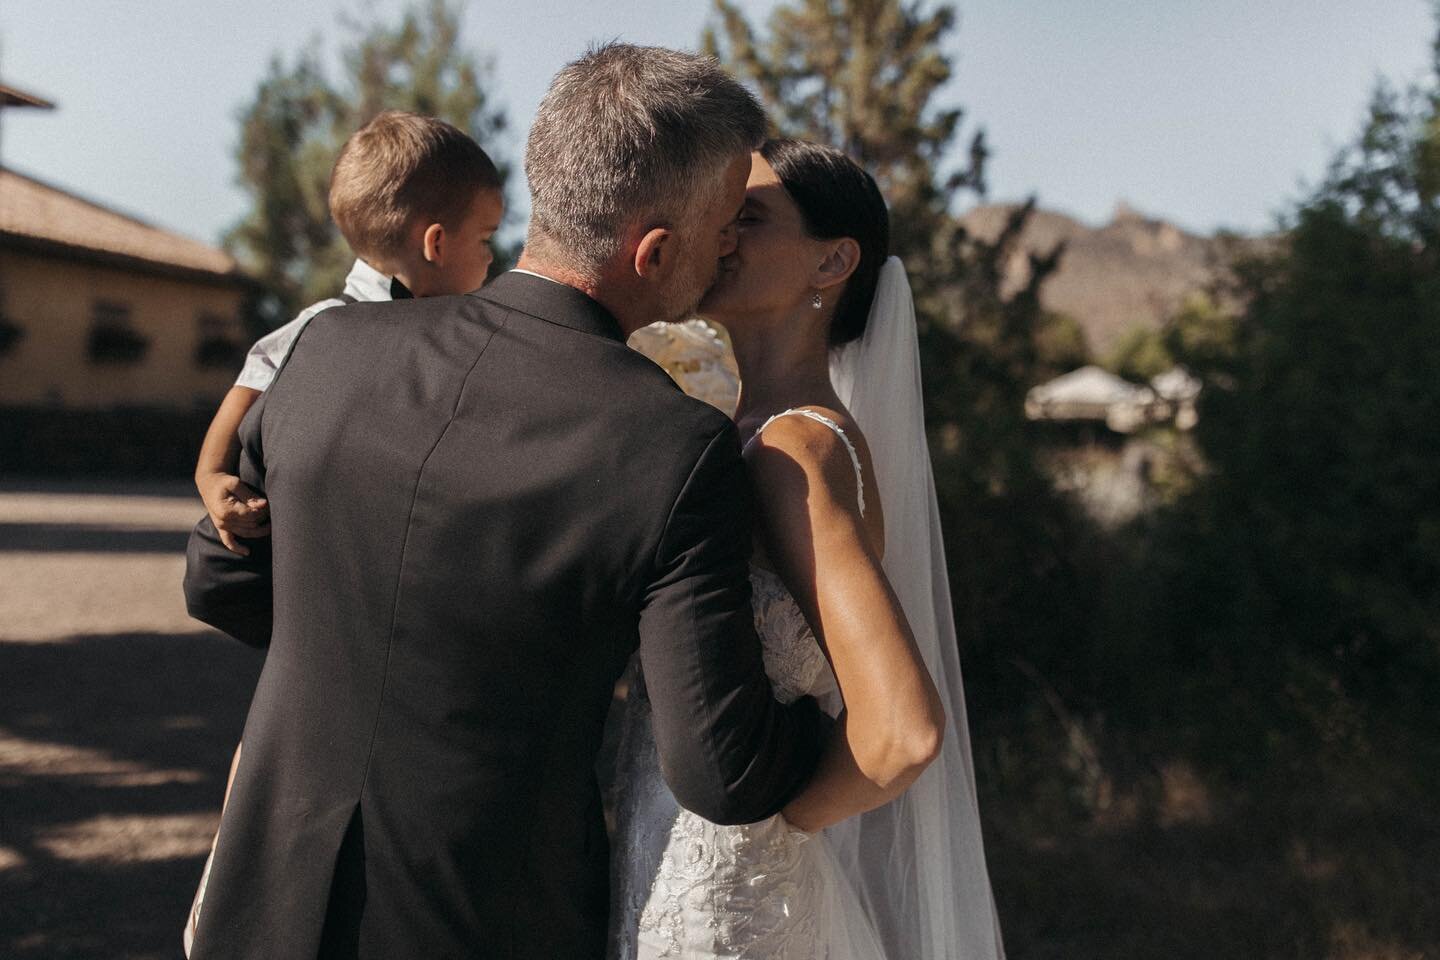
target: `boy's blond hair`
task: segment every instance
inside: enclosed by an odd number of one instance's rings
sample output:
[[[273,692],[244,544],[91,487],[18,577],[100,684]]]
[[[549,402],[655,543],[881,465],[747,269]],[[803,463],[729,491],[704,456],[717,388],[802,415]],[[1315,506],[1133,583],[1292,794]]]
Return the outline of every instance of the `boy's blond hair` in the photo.
[[[478,192],[501,190],[501,178],[493,162],[474,140],[454,126],[439,119],[393,110],[382,112],[350,136],[341,149],[331,173],[328,198],[331,214],[355,254],[375,264],[391,261],[404,252],[411,226],[419,219],[453,228],[470,209]]]

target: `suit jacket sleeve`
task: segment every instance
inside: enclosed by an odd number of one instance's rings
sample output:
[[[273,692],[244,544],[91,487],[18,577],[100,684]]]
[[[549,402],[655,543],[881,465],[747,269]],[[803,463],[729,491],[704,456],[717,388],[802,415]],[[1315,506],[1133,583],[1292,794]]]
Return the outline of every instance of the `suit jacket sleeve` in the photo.
[[[269,644],[273,620],[271,565],[271,542],[269,537],[244,541],[250,550],[249,556],[242,557],[232,552],[222,544],[208,514],[193,529],[187,547],[184,591],[189,615],[249,645],[263,648]],[[241,480],[264,495],[264,463],[260,437],[260,423],[267,394],[262,394],[240,425],[242,448],[239,473]]]
[[[749,487],[734,426],[727,423],[708,445],[674,505],[659,547],[655,577],[648,589],[640,620],[640,660],[652,707],[654,732],[662,771],[680,805],[720,824],[754,822],[776,813],[808,782],[818,760],[830,721],[808,697],[788,706],[777,703],[764,670],[760,642],[754,631],[748,572],[751,544]]]

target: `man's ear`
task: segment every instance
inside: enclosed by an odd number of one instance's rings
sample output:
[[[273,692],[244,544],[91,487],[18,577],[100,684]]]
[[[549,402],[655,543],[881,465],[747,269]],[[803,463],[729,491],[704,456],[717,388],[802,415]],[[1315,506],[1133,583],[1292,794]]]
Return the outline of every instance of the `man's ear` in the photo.
[[[443,266],[444,260],[446,240],[444,227],[439,223],[432,223],[425,230],[422,237],[422,250],[425,261],[436,266]]]
[[[676,235],[669,228],[656,226],[649,229],[642,235],[635,251],[634,266],[636,274],[643,278],[653,280],[664,280],[673,267],[673,262],[678,248]]]
[[[812,285],[816,290],[822,290],[845,282],[859,265],[861,252],[857,242],[853,239],[847,237],[832,242],[822,261],[813,276]]]

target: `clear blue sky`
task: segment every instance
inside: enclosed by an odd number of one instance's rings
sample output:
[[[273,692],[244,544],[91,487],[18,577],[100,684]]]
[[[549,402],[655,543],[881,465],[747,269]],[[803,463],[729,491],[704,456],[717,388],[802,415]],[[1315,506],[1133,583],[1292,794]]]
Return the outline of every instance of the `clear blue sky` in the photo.
[[[991,197],[1004,200],[1038,192],[1041,203],[1101,224],[1121,200],[1194,229],[1264,230],[1302,182],[1320,177],[1333,150],[1353,137],[1375,79],[1383,75],[1401,83],[1424,77],[1434,25],[1429,0],[958,0],[962,26],[951,43],[958,71],[948,96],[988,131],[994,155],[990,168]],[[249,0],[243,3],[212,0],[0,0],[0,79],[58,102],[56,112],[5,110],[0,161],[184,233],[212,241],[244,212],[244,197],[233,184],[236,119],[274,53],[292,54],[315,37],[331,51],[347,36],[336,22],[341,10],[394,19],[403,0]],[[471,1],[465,11],[466,42],[494,58],[494,91],[508,109],[514,133],[499,151],[518,160],[522,135],[551,74],[593,40],[613,38],[694,47],[711,5],[703,0],[640,0],[614,5],[573,0]],[[746,8],[763,17],[775,0],[745,0]]]

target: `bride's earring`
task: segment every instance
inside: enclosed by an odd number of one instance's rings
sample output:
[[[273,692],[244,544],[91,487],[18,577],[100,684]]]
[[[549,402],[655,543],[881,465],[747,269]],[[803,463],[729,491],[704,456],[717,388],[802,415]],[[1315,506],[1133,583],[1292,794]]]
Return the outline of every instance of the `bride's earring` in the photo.
[[[811,304],[814,309],[819,310],[823,308],[823,303],[821,295],[818,291],[813,294],[811,301]]]

